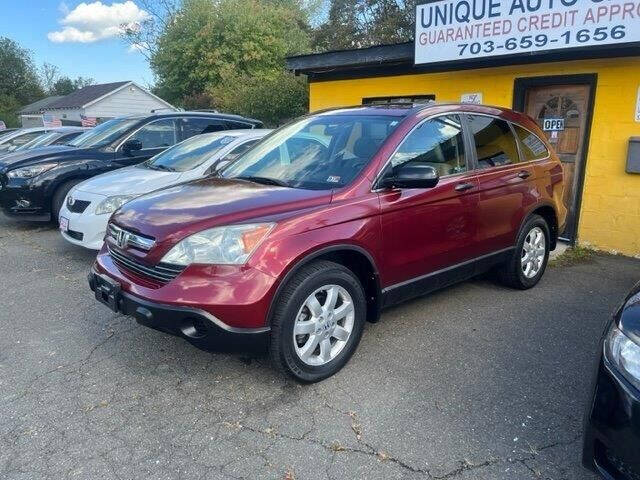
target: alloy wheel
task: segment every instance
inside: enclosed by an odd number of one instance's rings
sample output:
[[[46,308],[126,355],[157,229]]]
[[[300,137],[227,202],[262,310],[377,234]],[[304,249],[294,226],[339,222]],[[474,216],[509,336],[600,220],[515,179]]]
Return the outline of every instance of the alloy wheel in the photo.
[[[294,346],[296,353],[301,360],[308,365],[317,366],[325,365],[338,356],[348,342],[354,327],[355,311],[352,297],[345,288],[338,285],[325,285],[314,291],[304,302],[299,310],[294,323],[293,336]]]
[[[522,271],[525,277],[530,279],[536,277],[542,268],[545,260],[546,252],[546,238],[542,229],[536,226],[530,230],[525,238],[521,255],[521,263]]]

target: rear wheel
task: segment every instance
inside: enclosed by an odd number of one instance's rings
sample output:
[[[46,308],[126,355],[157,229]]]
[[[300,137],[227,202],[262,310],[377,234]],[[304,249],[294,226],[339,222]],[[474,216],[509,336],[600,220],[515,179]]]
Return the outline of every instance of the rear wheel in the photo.
[[[536,285],[542,277],[548,263],[550,239],[550,232],[547,223],[541,216],[533,215],[527,221],[523,227],[517,241],[516,248],[511,258],[502,266],[498,272],[502,282],[511,287],[521,289],[527,289]]]
[[[357,277],[348,269],[338,264],[327,261],[318,261],[304,267],[289,282],[277,300],[278,304],[272,322],[270,348],[271,358],[276,367],[300,381],[307,382],[317,382],[334,374],[344,366],[356,349],[361,337],[366,316],[366,302],[363,289]]]
[[[72,180],[64,183],[60,186],[58,188],[55,192],[52,199],[52,210],[51,219],[53,223],[58,224],[59,218],[59,214],[62,207],[65,199],[69,191],[76,185],[83,180]]]

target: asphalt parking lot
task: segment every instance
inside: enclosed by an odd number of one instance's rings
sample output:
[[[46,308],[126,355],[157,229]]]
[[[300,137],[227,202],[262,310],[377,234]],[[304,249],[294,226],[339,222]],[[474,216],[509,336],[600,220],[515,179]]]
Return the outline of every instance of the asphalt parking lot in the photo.
[[[348,366],[330,380],[304,387],[278,375],[260,352],[202,352],[179,339],[143,327],[95,302],[85,280],[94,254],[68,245],[51,226],[20,224],[0,218],[0,479],[222,479],[233,478],[260,479],[593,479],[579,464],[582,423],[598,338],[605,320],[640,275],[640,261],[605,255],[577,265],[551,268],[537,288],[528,292],[510,291],[485,278],[468,282],[385,312],[380,323],[367,326],[359,349]]]

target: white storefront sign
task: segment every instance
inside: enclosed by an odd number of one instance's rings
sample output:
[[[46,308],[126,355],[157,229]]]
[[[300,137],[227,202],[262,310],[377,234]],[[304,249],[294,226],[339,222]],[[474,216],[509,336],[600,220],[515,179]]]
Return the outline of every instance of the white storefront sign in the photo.
[[[479,93],[466,93],[461,95],[461,103],[480,104],[484,103],[483,102],[483,95],[480,91]]]
[[[442,0],[416,6],[415,63],[422,64],[520,54],[525,53],[636,42],[640,42],[640,0]]]

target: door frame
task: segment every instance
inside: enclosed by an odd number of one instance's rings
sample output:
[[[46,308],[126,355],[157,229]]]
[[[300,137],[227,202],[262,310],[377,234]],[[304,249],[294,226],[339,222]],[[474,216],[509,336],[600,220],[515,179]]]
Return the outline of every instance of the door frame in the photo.
[[[578,235],[578,229],[581,211],[583,193],[586,168],[593,118],[598,75],[593,74],[558,75],[517,78],[514,81],[513,109],[520,112],[525,112],[526,93],[528,88],[561,85],[588,85],[590,89],[587,108],[587,115],[584,136],[584,143],[579,164],[576,167],[576,187],[573,200],[575,207],[575,213],[571,230],[574,232],[572,238],[562,240],[568,240],[571,245],[575,245]]]

